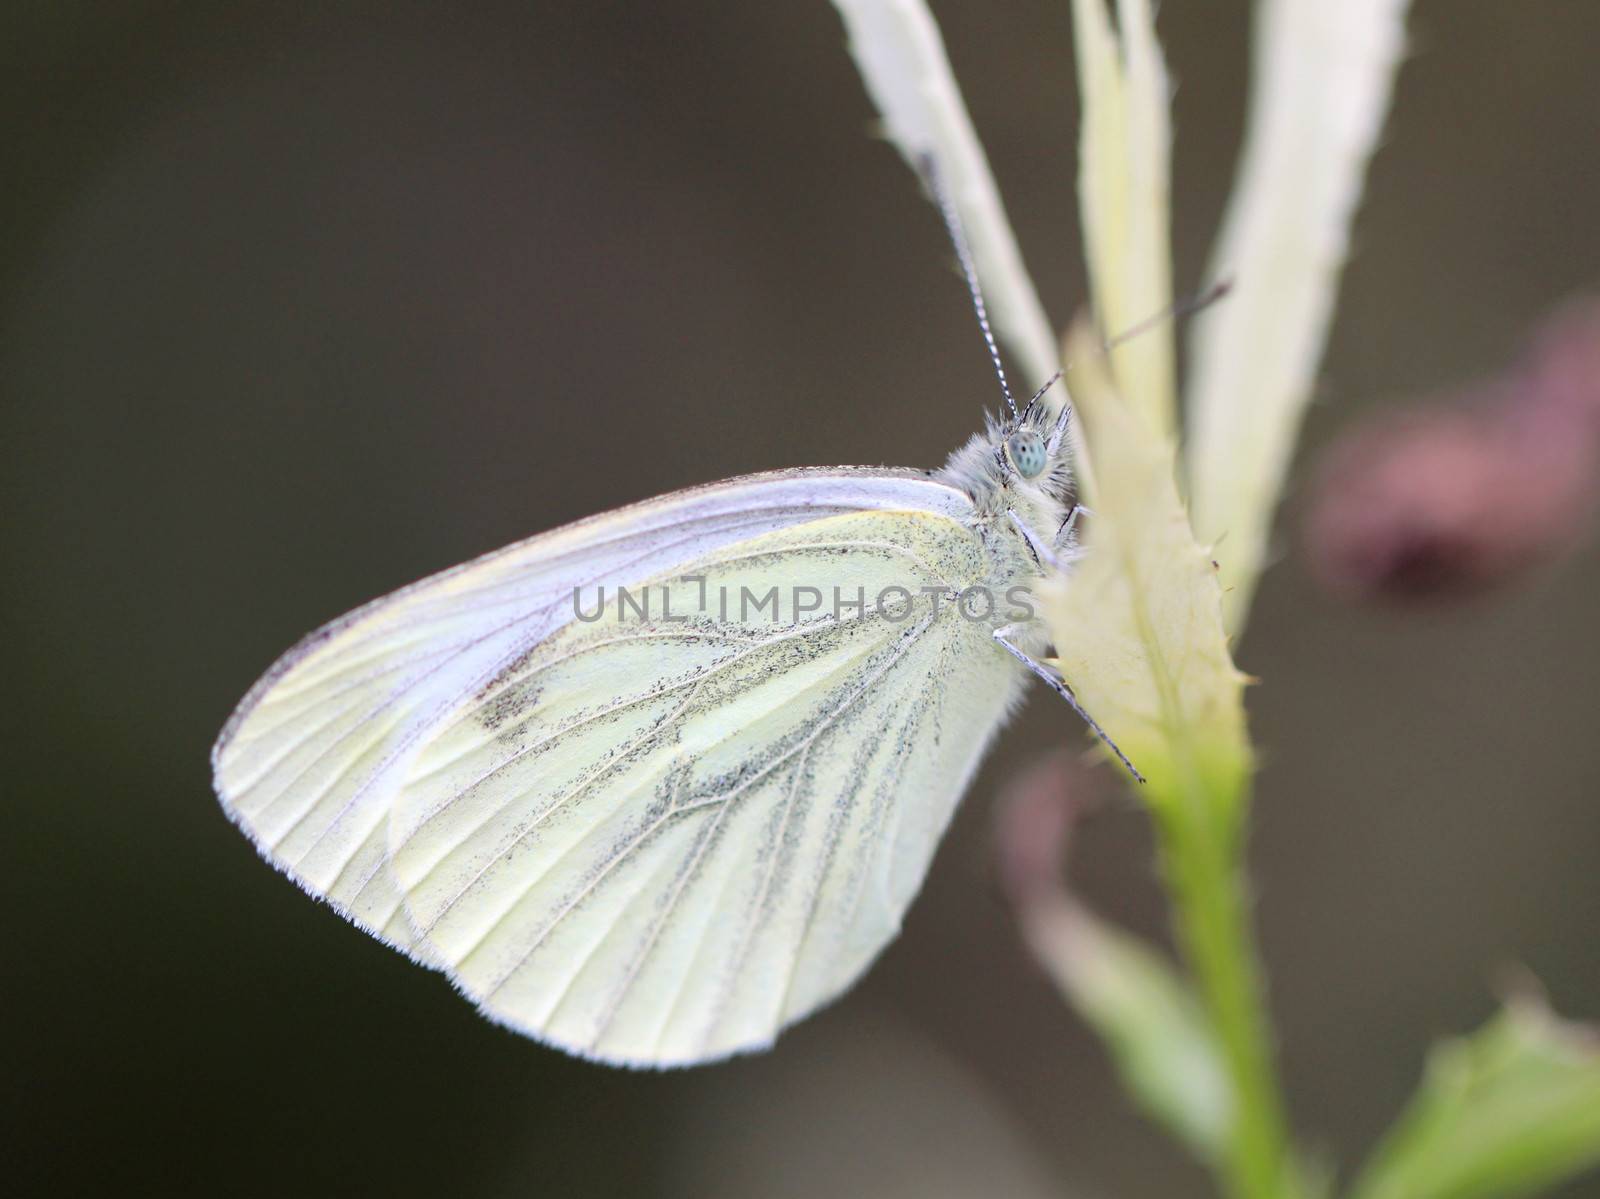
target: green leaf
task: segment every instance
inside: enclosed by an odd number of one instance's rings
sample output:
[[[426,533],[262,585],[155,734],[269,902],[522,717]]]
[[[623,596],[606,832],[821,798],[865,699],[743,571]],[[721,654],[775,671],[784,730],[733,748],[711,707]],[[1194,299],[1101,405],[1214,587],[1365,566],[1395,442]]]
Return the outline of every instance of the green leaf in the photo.
[[[1161,954],[1131,935],[1119,932],[1074,904],[1031,921],[1030,945],[1082,1016],[1104,1040],[1128,1092],[1151,1118],[1169,1128],[1204,1162],[1214,1164],[1223,1151],[1230,1130],[1232,1103],[1228,1081],[1197,1000]]]
[[[1064,997],[1103,1039],[1125,1086],[1141,1109],[1180,1138],[1204,1163],[1216,1165],[1232,1132],[1234,1105],[1229,1081],[1200,1002],[1163,952],[1097,918],[1071,890],[1062,871],[1080,817],[1095,802],[1108,777],[1088,770],[1079,755],[1063,750],[1043,758],[1010,781],[997,808],[997,865],[1030,952],[1055,981]]]
[[[1430,1055],[1421,1088],[1361,1176],[1352,1193],[1353,1199],[1494,1199],[1531,1194],[1600,1162],[1600,1043],[1590,1028],[1562,1021],[1535,999],[1515,1000],[1483,1029],[1468,1037],[1443,1044]]]
[[[1248,926],[1240,847],[1252,765],[1242,706],[1243,677],[1233,665],[1222,623],[1221,594],[1211,556],[1196,542],[1176,487],[1174,438],[1152,431],[1118,393],[1088,331],[1080,325],[1067,345],[1086,454],[1078,460],[1092,507],[1082,556],[1068,573],[1040,584],[1039,592],[1061,670],[1080,700],[1149,780],[1138,792],[1157,817],[1167,882],[1174,895],[1179,936],[1230,1082],[1232,1110],[1225,1160],[1217,1166],[1233,1196],[1276,1199],[1313,1193],[1291,1152],[1272,1062],[1271,1043]]]

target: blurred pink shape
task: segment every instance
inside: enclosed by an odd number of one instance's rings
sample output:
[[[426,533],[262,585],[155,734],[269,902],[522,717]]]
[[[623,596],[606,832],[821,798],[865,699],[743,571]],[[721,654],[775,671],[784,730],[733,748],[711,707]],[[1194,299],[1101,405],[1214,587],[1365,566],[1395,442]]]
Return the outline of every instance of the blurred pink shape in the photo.
[[[1001,883],[1015,910],[1025,919],[1041,906],[1071,901],[1064,882],[1064,860],[1071,831],[1083,814],[1099,801],[1105,782],[1078,751],[1054,750],[1028,763],[1006,786],[997,811],[995,852]]]
[[[1600,299],[1570,303],[1544,324],[1521,362],[1502,376],[1479,384],[1443,402],[1375,417],[1340,439],[1324,455],[1313,481],[1304,523],[1304,543],[1312,574],[1332,590],[1353,597],[1415,602],[1477,593],[1524,576],[1531,568],[1564,557],[1578,545],[1600,501]]]

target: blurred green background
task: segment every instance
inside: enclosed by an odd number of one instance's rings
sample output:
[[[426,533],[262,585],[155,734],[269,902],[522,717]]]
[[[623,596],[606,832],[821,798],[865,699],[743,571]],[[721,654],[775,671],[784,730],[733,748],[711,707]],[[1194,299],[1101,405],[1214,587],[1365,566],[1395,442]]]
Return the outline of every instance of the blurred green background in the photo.
[[[1067,711],[1036,696],[972,789],[902,937],[856,992],[755,1059],[668,1075],[619,1072],[576,1062],[485,1023],[444,984],[348,926],[259,862],[211,798],[207,750],[232,705],[280,649],[353,604],[480,551],[624,501],[761,467],[848,462],[934,465],[973,428],[995,388],[941,229],[893,151],[869,136],[870,112],[829,4],[122,2],[8,4],[0,30],[0,497],[4,512],[6,1024],[7,1186],[30,1192],[740,1196],[1164,1196],[1201,1193],[1202,1176],[1129,1109],[1098,1048],[1023,954],[992,879],[990,829],[996,787],[1034,753],[1081,734]],[[1241,653],[1264,761],[1254,855],[1262,933],[1296,1117],[1312,1144],[1348,1159],[1368,1147],[1412,1088],[1428,1040],[1478,1024],[1513,963],[1533,969],[1566,1014],[1600,1017],[1597,561],[1592,553],[1512,594],[1425,616],[1340,607],[1303,578],[1290,521]],[[1322,444],[1362,410],[1499,369],[1547,306],[1600,277],[1600,4],[1419,2],[1393,120],[1375,164],[1309,438]],[[1073,200],[1075,102],[1066,0],[934,5],[1037,281],[1059,322],[1085,295]],[[1196,286],[1233,169],[1245,95],[1246,4],[1167,4],[1160,19],[1176,80],[1178,280]],[[1155,935],[1164,925],[1142,816],[1118,804],[1084,830],[1074,874],[1103,910]]]

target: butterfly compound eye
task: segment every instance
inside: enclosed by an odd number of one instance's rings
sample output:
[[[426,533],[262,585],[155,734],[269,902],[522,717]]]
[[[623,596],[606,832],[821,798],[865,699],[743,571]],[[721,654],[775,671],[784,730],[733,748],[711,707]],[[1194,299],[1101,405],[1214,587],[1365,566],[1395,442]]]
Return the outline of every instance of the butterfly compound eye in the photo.
[[[1042,473],[1046,465],[1046,454],[1043,440],[1038,434],[1030,432],[1019,432],[1011,435],[1007,442],[1008,453],[1019,474],[1025,478],[1031,479]]]

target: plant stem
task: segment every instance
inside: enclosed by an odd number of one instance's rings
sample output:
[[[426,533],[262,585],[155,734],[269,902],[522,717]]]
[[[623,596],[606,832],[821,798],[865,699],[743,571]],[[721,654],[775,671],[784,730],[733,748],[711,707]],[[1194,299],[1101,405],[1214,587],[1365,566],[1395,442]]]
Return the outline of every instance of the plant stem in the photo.
[[[1250,920],[1250,906],[1243,859],[1243,812],[1248,810],[1247,797],[1238,794],[1219,805],[1210,789],[1197,786],[1186,796],[1158,807],[1164,862],[1180,940],[1202,998],[1231,1084],[1235,1107],[1226,1157],[1217,1169],[1227,1193],[1237,1199],[1287,1199],[1298,1192],[1289,1145],[1286,1116],[1274,1059],[1273,1038]],[[1248,793],[1248,778],[1239,779],[1240,790]]]

